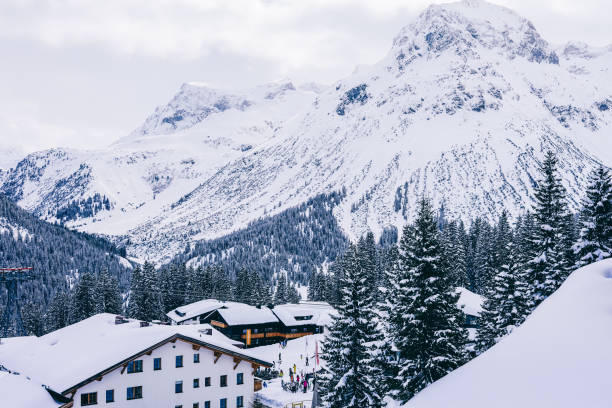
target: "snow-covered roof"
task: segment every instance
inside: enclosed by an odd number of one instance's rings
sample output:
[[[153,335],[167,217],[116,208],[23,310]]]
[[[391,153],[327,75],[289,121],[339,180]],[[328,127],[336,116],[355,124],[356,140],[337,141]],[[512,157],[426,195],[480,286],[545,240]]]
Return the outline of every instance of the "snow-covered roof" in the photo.
[[[522,325],[486,352],[428,387],[406,404],[405,408],[490,408],[540,407],[573,408],[577,407],[606,408],[611,406],[612,376],[609,371],[612,366],[612,323],[612,259],[608,259],[587,266],[574,271],[560,288],[537,307]]]
[[[473,292],[467,289],[462,287],[458,287],[457,290],[460,295],[457,305],[466,315],[479,316],[482,311],[482,305],[485,299],[484,297]]]
[[[237,325],[260,324],[279,322],[278,319],[270,309],[264,306],[259,308],[257,307],[245,304],[233,302],[226,302],[220,309],[219,307],[218,312],[229,325]]]
[[[236,347],[234,342],[208,324],[196,325],[151,325],[147,327],[140,327],[140,321],[131,320],[127,323],[115,325],[115,314],[98,314],[82,321],[50,333],[31,342],[15,342],[0,345],[0,363],[9,369],[34,378],[58,392],[63,392],[83,381],[140,353],[144,350],[163,343],[179,336],[188,340],[264,365],[271,365],[266,361],[258,359],[248,351]],[[211,335],[205,334],[207,329],[211,330]]]
[[[204,314],[209,313],[223,306],[225,303],[215,299],[205,299],[183,306],[177,308],[167,313],[166,316],[176,322],[182,322]]]
[[[327,302],[310,302],[306,301],[298,304],[285,304],[275,306],[272,310],[281,322],[286,326],[296,326],[310,324],[326,326],[330,323],[331,319],[330,315],[335,310]]]
[[[20,408],[55,408],[61,405],[53,399],[49,392],[39,383],[23,375],[15,373],[10,373],[6,371],[0,371],[0,400],[3,407]]]

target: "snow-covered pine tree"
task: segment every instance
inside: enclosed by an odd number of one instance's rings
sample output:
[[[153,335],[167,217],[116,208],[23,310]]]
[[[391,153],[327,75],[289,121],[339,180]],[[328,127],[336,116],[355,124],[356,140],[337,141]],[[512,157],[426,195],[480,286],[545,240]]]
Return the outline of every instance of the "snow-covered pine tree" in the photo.
[[[451,277],[455,286],[468,287],[467,276],[466,257],[464,244],[459,227],[459,223],[455,220],[446,223],[440,235],[440,241],[442,248],[442,255],[441,260],[443,267]],[[465,235],[464,229],[462,234]]]
[[[568,212],[566,200],[566,192],[558,175],[557,166],[558,162],[555,154],[548,150],[540,166],[541,178],[535,187],[534,224],[531,239],[531,245],[534,257],[528,261],[527,278],[534,307],[551,294],[560,286],[567,276],[567,269],[565,265],[565,248],[563,247],[566,242],[565,235]]]
[[[519,262],[520,257],[518,245],[511,240],[507,240],[503,250],[498,253],[500,266],[494,278],[492,287],[488,292],[479,321],[476,343],[476,352],[479,354],[485,351],[523,322],[530,309],[528,295],[528,287],[525,281],[525,275]]]
[[[399,387],[395,390],[397,396],[402,402],[406,402],[422,389],[461,365],[465,360],[465,346],[467,339],[465,331],[461,326],[463,315],[457,307],[458,294],[449,277],[441,266],[441,250],[437,235],[437,229],[431,204],[428,199],[422,198],[418,205],[416,219],[414,225],[405,228],[400,242],[398,261],[396,269],[398,286],[392,316],[394,343],[399,355],[397,380]]]
[[[285,272],[280,272],[277,280],[275,289],[274,298],[274,304],[284,304],[288,302],[287,297],[287,280]]]
[[[373,233],[369,231],[365,236],[359,239],[358,244],[358,253],[360,257],[360,261],[368,277],[366,283],[370,285],[370,289],[375,300],[378,299],[378,280],[376,265],[376,245]]]
[[[160,320],[163,316],[161,291],[160,289],[158,276],[152,263],[145,262],[141,270],[138,266],[133,270],[132,275],[128,308],[129,316],[133,318],[145,321]]]
[[[71,319],[72,322],[77,322],[87,318],[95,314],[96,312],[96,279],[92,273],[82,273],[77,282],[74,289],[74,294],[72,298]]]
[[[475,241],[474,256],[473,260],[474,264],[474,290],[481,295],[485,295],[493,279],[494,273],[493,243],[496,232],[486,221],[481,220],[479,233]]]
[[[222,267],[218,266],[212,266],[210,272],[212,281],[211,290],[211,297],[223,301],[227,301],[233,298],[233,285],[231,280],[226,271]]]
[[[98,275],[97,279],[95,293],[95,313],[103,313],[122,314],[122,299],[118,284],[117,279],[109,274],[105,269]]]
[[[374,310],[374,302],[368,281],[368,276],[360,261],[360,257],[356,245],[351,245],[345,257],[341,300],[337,306],[337,315],[334,317],[322,346],[326,367],[320,377],[321,393],[325,406],[331,408],[378,408],[384,406],[384,378],[381,361],[383,357],[380,347],[383,339],[377,325]]]
[[[169,268],[160,269],[160,283],[163,308],[164,312],[168,312],[185,304],[187,281],[187,271],[185,265],[171,264]]]
[[[589,177],[589,185],[587,189],[585,198],[583,200],[580,221],[581,226],[579,239],[574,248],[577,254],[578,258],[576,265],[578,267],[607,258],[612,256],[612,182],[609,170],[601,166],[592,172]]]
[[[379,327],[383,339],[381,349],[383,356],[382,361],[384,381],[382,384],[386,390],[392,393],[399,388],[396,378],[398,372],[397,365],[393,362],[396,359],[394,343],[393,328],[391,321],[397,290],[397,282],[395,268],[398,256],[398,249],[396,244],[392,244],[387,248],[382,248],[379,252],[378,272],[379,279],[378,298],[376,303],[375,312],[377,316]]]
[[[204,269],[200,265],[197,268],[189,270],[187,277],[187,283],[185,291],[185,303],[187,304],[199,301],[203,299],[207,298],[207,285],[208,285],[206,273]]]
[[[66,292],[57,292],[51,302],[47,311],[45,324],[47,333],[64,327],[70,324],[70,319],[71,301],[70,294]]]
[[[28,335],[41,336],[44,334],[45,328],[45,317],[39,305],[31,301],[27,301],[23,306],[21,310],[22,319],[24,328],[28,334]]]

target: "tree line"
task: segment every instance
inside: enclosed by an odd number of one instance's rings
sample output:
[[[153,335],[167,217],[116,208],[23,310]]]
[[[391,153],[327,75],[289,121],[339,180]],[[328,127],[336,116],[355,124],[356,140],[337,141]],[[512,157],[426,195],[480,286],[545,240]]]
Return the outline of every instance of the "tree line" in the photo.
[[[579,214],[569,212],[566,193],[559,178],[555,154],[547,152],[540,166],[540,177],[535,186],[535,200],[532,210],[519,217],[513,225],[504,211],[494,225],[475,219],[467,233],[461,221],[447,221],[435,213],[430,201],[425,196],[419,201],[414,222],[404,227],[398,243],[376,246],[371,233],[352,245],[329,269],[329,273],[319,272],[312,275],[309,296],[312,300],[328,300],[335,305],[337,312],[322,346],[326,366],[320,381],[322,398],[326,407],[383,407],[386,395],[405,403],[421,390],[495,344],[523,322],[533,309],[556,290],[573,270],[584,265],[612,256],[612,184],[608,168],[600,167],[589,176],[589,184]],[[467,287],[484,295],[485,299],[475,339],[470,340],[464,327],[464,317],[458,306],[458,286]]]

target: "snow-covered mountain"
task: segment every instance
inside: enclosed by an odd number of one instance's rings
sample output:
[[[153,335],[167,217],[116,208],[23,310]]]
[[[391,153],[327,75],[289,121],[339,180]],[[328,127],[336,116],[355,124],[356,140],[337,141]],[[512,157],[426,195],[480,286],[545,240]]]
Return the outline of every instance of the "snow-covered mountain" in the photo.
[[[48,220],[62,220],[72,227],[110,235],[122,235],[154,216],[161,214],[171,205],[217,171],[221,166],[245,154],[267,140],[275,137],[283,125],[314,100],[315,92],[297,90],[290,81],[281,81],[241,92],[226,93],[197,84],[185,84],[168,104],[157,109],[142,126],[106,149],[91,151],[58,148],[30,154],[3,178],[2,191],[23,207]]]
[[[458,408],[554,407],[558,408],[583,407],[609,407],[612,378],[608,373],[612,358],[609,342],[612,332],[609,322],[612,317],[612,258],[575,270],[557,291],[536,308],[523,324],[496,345],[478,357],[426,388],[404,406],[408,408],[439,408],[452,406]]]
[[[545,149],[555,150],[573,205],[580,199],[588,171],[600,162],[612,166],[612,83],[608,80],[612,66],[612,48],[595,48],[573,42],[559,48],[544,40],[530,22],[508,9],[480,1],[466,1],[429,7],[397,35],[387,56],[374,66],[364,67],[329,87],[310,86],[298,89],[284,81],[245,92],[228,93],[193,84],[185,85],[168,105],[158,108],[138,130],[102,152],[54,150],[28,156],[5,179],[2,190],[24,207],[53,218],[70,200],[84,200],[98,192],[101,211],[82,211],[85,217],[75,216],[70,225],[92,232],[129,236],[130,249],[137,255],[161,259],[176,253],[195,240],[221,236],[257,219],[300,204],[317,194],[346,189],[346,198],[333,211],[346,234],[354,238],[369,229],[379,234],[384,226],[404,224],[421,194],[429,194],[450,216],[495,218],[503,206],[515,215],[529,207],[538,163]]]

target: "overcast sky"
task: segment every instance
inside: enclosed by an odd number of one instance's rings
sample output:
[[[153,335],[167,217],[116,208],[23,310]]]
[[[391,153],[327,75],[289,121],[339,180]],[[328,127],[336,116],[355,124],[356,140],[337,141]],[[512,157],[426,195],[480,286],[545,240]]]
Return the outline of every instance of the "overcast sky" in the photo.
[[[395,34],[433,1],[417,0],[69,0],[1,0],[0,5],[0,147],[19,146],[27,152],[57,146],[84,148],[104,147],[137,127],[156,106],[167,102],[183,82],[198,81],[222,88],[247,87],[289,76],[296,84],[310,81],[330,83],[351,73],[356,65],[374,63],[385,55]],[[544,38],[555,43],[577,40],[600,46],[612,43],[612,13],[609,0],[495,0],[491,2],[508,6],[533,22]]]

